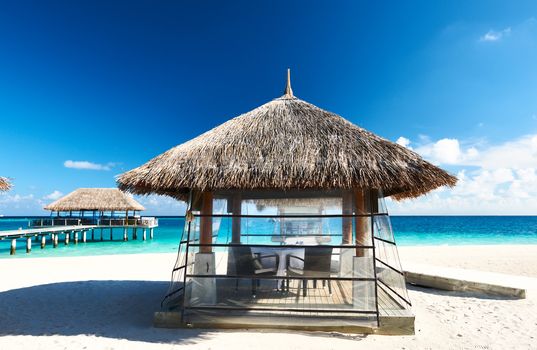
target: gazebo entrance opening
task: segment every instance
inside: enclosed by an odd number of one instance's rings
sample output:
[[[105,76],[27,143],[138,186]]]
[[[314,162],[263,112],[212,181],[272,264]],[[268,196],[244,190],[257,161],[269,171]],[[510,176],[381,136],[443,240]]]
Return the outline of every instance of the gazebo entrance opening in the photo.
[[[302,326],[311,319],[318,326],[320,319],[329,318],[332,325],[338,320],[350,326],[375,328],[379,326],[384,314],[408,310],[410,304],[389,218],[381,191],[365,190],[302,191],[238,191],[194,192],[190,194],[189,208],[169,291],[162,303],[168,308],[181,311],[181,323],[186,324],[212,324],[229,322],[230,318],[247,318],[247,324],[286,322],[286,327],[293,327],[292,321]]]

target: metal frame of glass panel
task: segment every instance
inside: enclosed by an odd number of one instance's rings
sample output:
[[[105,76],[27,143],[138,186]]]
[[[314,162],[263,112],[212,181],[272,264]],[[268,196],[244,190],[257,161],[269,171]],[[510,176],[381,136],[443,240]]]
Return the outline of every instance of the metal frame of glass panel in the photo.
[[[183,322],[186,310],[219,310],[242,311],[281,311],[301,313],[308,312],[329,313],[339,313],[363,315],[375,315],[377,326],[379,325],[378,287],[386,293],[399,299],[404,303],[411,305],[404,283],[404,275],[401,269],[389,216],[387,212],[373,212],[373,206],[369,205],[369,214],[292,214],[278,215],[246,214],[239,215],[229,214],[212,214],[204,215],[192,212],[191,207],[192,199],[190,199],[184,228],[178,250],[178,257],[172,272],[172,281],[168,292],[160,305],[169,304],[180,308]],[[198,220],[203,217],[220,218],[265,218],[269,219],[300,218],[351,218],[369,218],[370,236],[371,245],[345,244],[309,245],[284,245],[285,248],[307,248],[325,247],[355,249],[362,249],[371,251],[373,268],[373,278],[328,276],[321,279],[333,281],[355,281],[374,282],[374,298],[375,310],[306,308],[290,308],[283,304],[279,307],[208,305],[187,305],[185,298],[187,294],[185,290],[189,279],[196,278],[239,279],[277,280],[286,279],[281,276],[260,276],[229,274],[202,274],[189,273],[188,269],[194,265],[193,256],[200,247],[223,248],[230,248],[235,246],[276,248],[282,247],[274,244],[222,243],[201,244],[196,236],[192,237],[191,233],[200,229],[192,226],[200,225]],[[383,201],[382,197],[375,198],[370,191],[369,201],[378,200]],[[303,277],[293,276],[292,280],[313,279],[310,277]],[[267,234],[251,235],[254,236],[273,236]],[[385,275],[389,280],[385,281],[380,275]],[[394,249],[387,251],[387,246]],[[170,300],[176,301],[175,306]],[[391,260],[397,261],[392,265]],[[244,233],[243,237],[249,236]]]

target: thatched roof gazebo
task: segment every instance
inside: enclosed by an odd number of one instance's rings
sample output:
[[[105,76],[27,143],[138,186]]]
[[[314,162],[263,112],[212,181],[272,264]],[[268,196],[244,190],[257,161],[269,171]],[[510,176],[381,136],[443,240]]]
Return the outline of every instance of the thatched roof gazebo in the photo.
[[[12,186],[11,183],[8,178],[2,177],[0,177],[0,191],[6,191],[10,190]]]
[[[341,117],[295,97],[292,90],[289,74],[284,95],[167,151],[117,178],[118,188],[137,194],[157,193],[188,201],[188,208],[177,261],[172,274],[172,285],[162,304],[182,310],[179,317],[184,324],[209,326],[246,327],[339,330],[379,328],[383,317],[389,317],[391,308],[397,308],[398,322],[406,316],[411,324],[394,326],[397,332],[413,332],[413,318],[388,214],[383,198],[405,199],[417,197],[441,186],[455,186],[457,179],[412,151],[361,128]],[[318,279],[327,284],[329,290],[316,288]],[[167,324],[161,313],[156,316],[156,324]],[[334,293],[331,282],[339,285]],[[390,322],[383,320],[383,327],[389,327]]]
[[[224,189],[258,190],[263,189],[339,189],[370,188],[383,189],[385,195],[399,199],[417,197],[441,186],[454,186],[457,178],[424,160],[415,152],[380,137],[360,127],[333,113],[326,111],[295,97],[289,84],[283,96],[230,120],[219,126],[152,159],[143,165],[121,175],[118,179],[118,184],[121,189],[137,194],[155,193],[174,196],[186,200],[190,190],[202,191]]]
[[[58,212],[81,211],[98,211],[102,212],[111,211],[142,211],[146,209],[130,196],[116,188],[80,188],[57,200],[47,205],[44,209]]]

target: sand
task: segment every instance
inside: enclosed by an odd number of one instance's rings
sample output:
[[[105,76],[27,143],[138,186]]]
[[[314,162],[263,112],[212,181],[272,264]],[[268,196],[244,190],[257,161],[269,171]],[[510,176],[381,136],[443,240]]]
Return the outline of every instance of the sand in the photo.
[[[158,329],[151,326],[153,312],[158,309],[161,298],[167,289],[171,268],[175,260],[175,254],[129,255],[27,259],[0,259],[0,349],[214,349],[347,349],[537,349],[537,278],[527,278],[532,283],[526,300],[510,300],[472,293],[448,292],[412,287],[409,291],[416,315],[416,336],[388,336],[258,331],[232,331],[177,329]],[[404,267],[405,262],[467,268],[504,273],[520,273],[526,276],[537,277],[537,246],[488,246],[444,247],[404,247],[400,249]]]

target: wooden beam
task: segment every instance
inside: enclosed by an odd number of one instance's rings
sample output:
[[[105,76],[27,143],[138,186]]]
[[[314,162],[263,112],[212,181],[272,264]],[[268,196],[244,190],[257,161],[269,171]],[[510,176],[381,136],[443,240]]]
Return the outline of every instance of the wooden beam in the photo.
[[[352,217],[342,217],[342,244],[351,244],[352,240],[353,232]],[[352,191],[344,191],[342,198],[342,215],[352,215],[353,211],[352,202],[353,204]]]
[[[369,217],[360,217],[356,216],[355,219],[355,245],[367,245],[368,241],[367,237],[371,234],[368,230]],[[364,194],[368,191],[355,190],[354,195],[354,200],[355,214],[367,214],[366,201],[365,195]],[[360,248],[356,248],[356,256],[361,257],[365,256],[365,249]]]
[[[241,194],[233,194],[231,201],[231,211],[233,216],[232,219],[232,243],[240,243],[241,239],[241,217],[237,217],[234,215],[241,215],[242,211],[241,206]]]
[[[205,215],[212,215],[213,207],[213,196],[212,192],[202,192],[202,201],[200,226],[200,244],[212,244],[212,216],[202,216]],[[208,246],[200,246],[200,252],[205,253],[212,252],[212,247]]]

